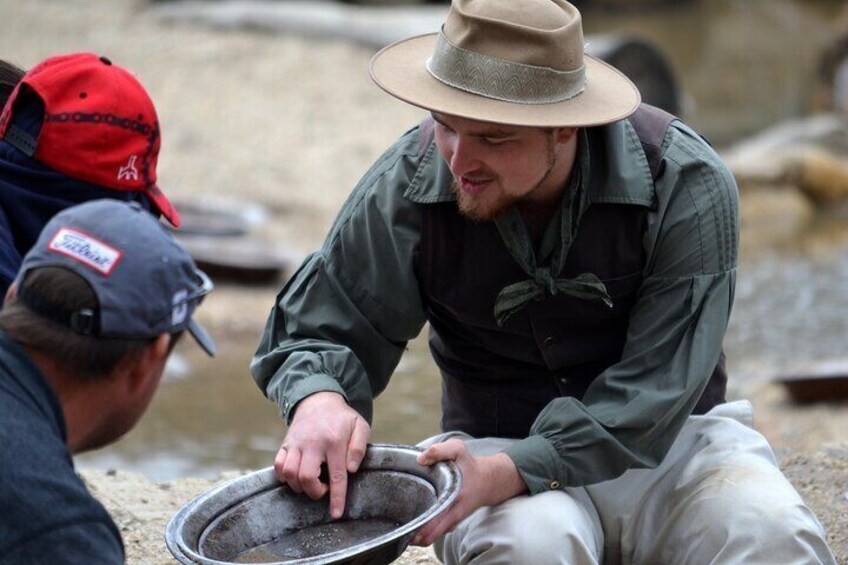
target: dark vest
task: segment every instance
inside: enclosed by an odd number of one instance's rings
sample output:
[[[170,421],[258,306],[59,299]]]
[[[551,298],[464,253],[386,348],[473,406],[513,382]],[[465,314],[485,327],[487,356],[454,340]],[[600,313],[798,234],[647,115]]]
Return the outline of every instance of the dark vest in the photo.
[[[422,231],[416,267],[430,323],[429,347],[443,378],[442,403],[442,430],[460,430],[477,437],[526,437],[539,412],[555,397],[570,396],[581,399],[592,381],[620,359],[625,342],[630,312],[636,301],[646,257],[642,243],[649,210],[640,206],[594,203],[584,213],[564,267],[558,278],[572,278],[587,271],[596,274],[604,283],[615,305],[611,310],[599,301],[585,300],[560,294],[529,303],[498,328],[493,315],[495,299],[501,288],[527,278],[505,246],[493,222],[470,221],[459,213],[455,202],[422,205]],[[665,131],[675,117],[644,104],[629,119],[641,142],[654,179],[662,173],[660,151]],[[723,353],[693,413],[702,414],[724,401],[727,380]],[[432,121],[421,125],[421,155],[433,139]]]

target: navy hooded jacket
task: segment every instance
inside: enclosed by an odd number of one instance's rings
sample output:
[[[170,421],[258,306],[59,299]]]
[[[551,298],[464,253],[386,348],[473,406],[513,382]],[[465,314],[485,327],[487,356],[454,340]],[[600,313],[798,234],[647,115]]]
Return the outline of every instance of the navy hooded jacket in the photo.
[[[152,209],[149,200],[141,193],[120,191],[91,184],[71,178],[50,168],[20,151],[5,141],[0,140],[0,293],[0,308],[7,289],[16,276],[23,257],[36,241],[44,225],[58,212],[74,205],[91,200],[103,198],[138,201],[148,210]],[[17,112],[13,122],[36,137],[40,129],[43,111],[40,104],[27,104]]]

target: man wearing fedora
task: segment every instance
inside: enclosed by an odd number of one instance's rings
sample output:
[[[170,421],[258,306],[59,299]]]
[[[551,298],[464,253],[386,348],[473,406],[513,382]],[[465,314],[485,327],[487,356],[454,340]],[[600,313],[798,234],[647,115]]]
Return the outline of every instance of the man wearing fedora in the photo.
[[[641,103],[638,91],[621,73],[585,54],[580,13],[565,0],[454,0],[440,33],[408,39],[383,49],[371,61],[371,78],[391,95],[429,111],[431,117],[404,135],[367,172],[342,209],[322,248],[311,255],[280,293],[251,367],[253,376],[290,425],[274,464],[280,480],[316,499],[328,494],[332,516],[342,516],[349,473],[356,472],[369,438],[373,398],[384,390],[408,342],[428,323],[430,350],[442,374],[442,435],[422,443],[421,465],[454,459],[463,471],[459,500],[416,533],[413,544],[436,544],[436,553],[444,563],[834,563],[821,526],[780,471],[766,440],[752,428],[749,402],[725,402],[726,378],[721,346],[733,302],[739,230],[737,193],[733,177],[709,146],[678,119]],[[330,468],[327,484],[318,479],[322,462]]]
[[[211,356],[215,344],[193,318],[196,308],[213,287],[208,277],[197,269],[189,254],[170,235],[161,223],[135,203],[100,199],[63,210],[48,223],[24,260],[0,314],[0,509],[0,564],[116,564],[125,562],[121,534],[101,504],[93,498],[75,472],[71,455],[107,445],[131,429],[146,409],[160,381],[167,357],[186,329]]]
[[[156,170],[161,140],[160,126],[153,103],[143,86],[130,72],[105,58],[91,53],[71,53],[51,57],[34,66],[16,84],[0,114],[0,297],[15,277],[23,256],[34,243],[46,222],[58,212],[70,206],[95,199],[107,198],[138,202],[157,216],[162,216],[177,228],[181,224],[177,212],[158,186]]]

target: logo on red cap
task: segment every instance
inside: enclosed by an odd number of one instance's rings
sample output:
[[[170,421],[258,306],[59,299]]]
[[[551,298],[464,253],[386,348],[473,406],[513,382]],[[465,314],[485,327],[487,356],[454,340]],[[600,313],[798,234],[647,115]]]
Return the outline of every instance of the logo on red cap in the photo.
[[[135,164],[137,157],[136,155],[131,155],[126,165],[120,166],[117,177],[118,180],[138,180],[138,171],[135,166]]]

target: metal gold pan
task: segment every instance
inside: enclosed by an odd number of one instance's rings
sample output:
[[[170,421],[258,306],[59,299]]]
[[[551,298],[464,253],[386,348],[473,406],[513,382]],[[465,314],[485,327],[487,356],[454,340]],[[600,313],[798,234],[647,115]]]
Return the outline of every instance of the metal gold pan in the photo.
[[[345,514],[339,521],[331,520],[326,497],[316,502],[278,482],[272,467],[257,471],[214,488],[186,504],[171,520],[166,529],[166,543],[173,555],[183,564],[215,565],[237,563],[273,563],[293,565],[341,564],[358,565],[379,565],[390,563],[404,551],[415,531],[450,505],[459,493],[461,478],[457,465],[449,461],[425,468],[415,462],[420,450],[413,447],[384,444],[371,444],[359,471],[350,477]]]

